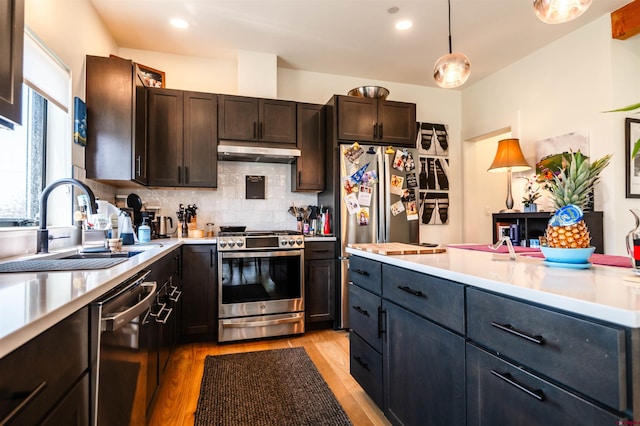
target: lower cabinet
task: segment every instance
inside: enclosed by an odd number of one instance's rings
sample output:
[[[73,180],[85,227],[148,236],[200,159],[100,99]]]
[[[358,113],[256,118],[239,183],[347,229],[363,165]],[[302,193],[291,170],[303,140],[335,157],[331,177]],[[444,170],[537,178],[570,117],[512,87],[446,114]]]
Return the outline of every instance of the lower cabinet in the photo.
[[[69,426],[83,426],[89,424],[89,408],[88,404],[89,398],[89,373],[85,373],[83,376],[47,417],[42,423],[43,426],[58,426],[62,425]]]
[[[637,330],[594,321],[444,279],[356,256],[350,258],[350,283],[349,300],[352,329],[350,335],[350,373],[394,425],[448,425],[491,426],[496,425],[549,426],[574,424],[587,425],[616,425],[633,423],[635,375],[637,368]]]
[[[579,397],[527,371],[479,348],[468,342],[466,346],[467,395],[467,411],[468,425],[522,425],[531,426],[535,425],[548,426],[581,425],[591,426],[633,424],[623,418],[610,413]]]
[[[383,353],[383,373],[385,414],[394,425],[465,425],[465,377],[464,338],[394,304],[384,300],[382,304],[383,311],[386,315],[386,329]]]
[[[335,242],[331,241],[323,242],[311,242],[305,242],[305,322],[310,323],[326,321],[333,321],[335,318],[335,287],[336,273]]]
[[[89,357],[89,319],[88,308],[83,308],[41,334],[0,360],[0,425],[15,425],[45,424],[58,425],[88,424],[89,400],[89,383],[88,379]]]
[[[217,254],[215,245],[184,245],[182,249],[182,305],[181,338],[198,337],[215,338],[217,327]]]

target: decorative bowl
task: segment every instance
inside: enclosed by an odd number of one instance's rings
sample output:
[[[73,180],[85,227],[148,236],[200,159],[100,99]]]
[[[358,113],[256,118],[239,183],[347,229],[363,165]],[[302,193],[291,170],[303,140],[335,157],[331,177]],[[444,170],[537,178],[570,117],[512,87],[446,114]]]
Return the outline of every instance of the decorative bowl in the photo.
[[[580,248],[554,248],[542,246],[540,248],[546,260],[550,262],[568,263],[575,264],[581,264],[588,263],[589,258],[593,253],[596,247]]]
[[[370,98],[374,98],[378,99],[385,100],[389,94],[389,90],[383,87],[377,86],[362,86],[350,90],[348,93],[349,96],[363,97]]]

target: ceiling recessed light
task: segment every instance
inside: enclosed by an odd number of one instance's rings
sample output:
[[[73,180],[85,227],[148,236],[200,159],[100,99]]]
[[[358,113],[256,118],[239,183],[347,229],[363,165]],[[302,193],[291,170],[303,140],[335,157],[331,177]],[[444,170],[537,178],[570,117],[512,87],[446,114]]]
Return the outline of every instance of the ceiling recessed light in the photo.
[[[408,20],[400,20],[402,21],[398,21],[395,25],[395,28],[398,30],[406,30],[411,28],[413,24],[412,21]]]
[[[172,26],[183,29],[189,27],[189,24],[185,20],[177,18],[173,18],[170,22]]]

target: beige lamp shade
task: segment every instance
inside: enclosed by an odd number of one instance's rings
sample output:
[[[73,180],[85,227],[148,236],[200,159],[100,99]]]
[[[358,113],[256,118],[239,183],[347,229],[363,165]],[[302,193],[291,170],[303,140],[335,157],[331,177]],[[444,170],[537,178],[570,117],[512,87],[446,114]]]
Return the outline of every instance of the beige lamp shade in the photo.
[[[504,139],[499,141],[496,155],[488,171],[497,173],[510,171],[515,172],[525,171],[531,169],[531,166],[529,165],[524,157],[519,144],[519,139],[512,138],[514,139]]]

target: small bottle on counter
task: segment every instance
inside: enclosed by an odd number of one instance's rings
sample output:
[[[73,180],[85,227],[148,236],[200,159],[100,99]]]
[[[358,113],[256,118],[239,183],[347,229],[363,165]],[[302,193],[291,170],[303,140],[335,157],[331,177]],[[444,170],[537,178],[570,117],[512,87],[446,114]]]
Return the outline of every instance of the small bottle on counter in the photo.
[[[308,235],[310,227],[309,222],[306,218],[303,222],[302,229],[302,231],[304,235]]]
[[[146,219],[142,222],[144,223],[138,227],[138,239],[139,243],[146,243],[150,242],[151,236],[151,231],[150,226],[147,226]]]

